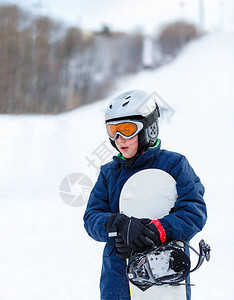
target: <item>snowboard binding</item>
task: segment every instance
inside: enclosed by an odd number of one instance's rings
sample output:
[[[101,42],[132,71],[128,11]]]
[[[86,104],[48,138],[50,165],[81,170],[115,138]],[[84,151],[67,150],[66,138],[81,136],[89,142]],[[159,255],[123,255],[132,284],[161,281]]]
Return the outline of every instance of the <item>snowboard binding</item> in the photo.
[[[191,265],[190,258],[184,251],[183,242],[171,241],[155,247],[154,248],[140,253],[136,253],[131,256],[127,267],[127,276],[130,282],[135,285],[140,289],[144,291],[154,285],[181,285],[184,280],[188,277],[189,273],[194,271],[200,267],[205,258],[209,261],[210,255],[210,248],[203,240],[199,242],[200,254],[186,242],[184,243],[193,250],[199,257],[198,263],[194,269],[190,271]]]

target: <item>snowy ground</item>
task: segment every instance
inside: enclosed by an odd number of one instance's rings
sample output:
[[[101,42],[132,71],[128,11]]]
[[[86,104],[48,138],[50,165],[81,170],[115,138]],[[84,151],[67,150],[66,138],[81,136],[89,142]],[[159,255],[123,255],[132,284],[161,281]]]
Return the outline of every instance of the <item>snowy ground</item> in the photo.
[[[60,184],[64,177],[72,173],[84,173],[94,182],[97,176],[95,166],[101,163],[97,156],[97,150],[106,145],[109,159],[112,150],[108,142],[103,124],[105,107],[109,99],[57,116],[0,116],[0,192],[0,300],[50,300],[79,299],[90,300],[99,299],[99,279],[103,244],[96,242],[89,238],[83,228],[83,216],[85,205],[78,207],[68,206],[61,198],[59,192]],[[190,44],[174,62],[156,71],[146,71],[120,81],[113,92],[113,96],[129,89],[141,88],[151,92],[156,91],[174,109],[175,113],[171,120],[161,120],[160,133],[163,148],[183,153],[188,159],[206,187],[206,199],[209,217],[205,230],[193,239],[192,243],[195,247],[200,238],[204,238],[212,247],[211,260],[192,276],[192,282],[196,284],[192,289],[193,300],[234,299],[234,286],[232,282],[234,245],[233,230],[234,225],[233,216],[233,176],[234,164],[233,160],[234,140],[233,130],[234,96],[233,82],[234,72],[234,33],[221,33],[205,37]],[[87,158],[93,161],[93,165],[89,165]],[[81,192],[78,186],[77,195]]]

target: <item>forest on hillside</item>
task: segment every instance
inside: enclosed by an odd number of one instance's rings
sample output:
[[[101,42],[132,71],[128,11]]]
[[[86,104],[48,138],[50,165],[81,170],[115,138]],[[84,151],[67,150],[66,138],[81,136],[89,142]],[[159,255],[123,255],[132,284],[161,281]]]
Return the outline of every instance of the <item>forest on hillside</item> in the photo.
[[[105,25],[101,30],[93,32],[74,27],[69,27],[46,16],[37,16],[15,5],[1,5],[0,10],[0,113],[57,113],[75,108],[85,104],[93,102],[105,96],[117,78],[129,74],[137,72],[143,68],[142,61],[143,43],[144,37],[141,32],[126,33],[120,32],[113,32]],[[193,25],[179,22],[166,26],[155,39],[155,43],[162,54],[162,64],[168,56],[175,57],[182,46],[192,39],[198,36],[197,28]]]

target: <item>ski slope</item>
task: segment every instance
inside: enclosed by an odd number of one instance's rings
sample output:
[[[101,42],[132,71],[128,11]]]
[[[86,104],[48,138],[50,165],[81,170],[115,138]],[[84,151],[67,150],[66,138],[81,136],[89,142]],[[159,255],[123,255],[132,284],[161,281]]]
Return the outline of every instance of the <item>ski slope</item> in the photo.
[[[20,116],[0,115],[0,190],[0,299],[9,300],[74,300],[78,299],[91,300],[99,299],[99,281],[103,244],[93,241],[86,233],[83,227],[83,216],[85,205],[78,207],[69,206],[61,199],[59,191],[62,180],[71,173],[86,174],[94,183],[97,176],[97,150],[104,145],[106,150],[106,160],[111,159],[112,149],[105,134],[104,119],[104,110],[111,97],[97,103],[55,116],[36,116],[30,115]],[[191,276],[191,281],[197,285],[192,288],[192,300],[234,299],[234,286],[232,282],[234,244],[233,231],[234,223],[233,212],[234,206],[232,198],[234,194],[233,179],[234,164],[233,160],[234,140],[233,130],[234,96],[233,82],[234,74],[234,34],[230,33],[218,33],[201,38],[187,46],[178,58],[171,63],[155,71],[145,71],[119,81],[113,91],[113,96],[130,89],[144,89],[150,92],[156,91],[176,112],[170,120],[162,119],[160,123],[160,136],[163,148],[182,153],[186,156],[206,187],[205,199],[208,207],[208,221],[206,227],[192,241],[192,246],[197,247],[198,241],[202,238],[212,246],[211,260]],[[74,193],[81,193],[80,187],[76,186]]]

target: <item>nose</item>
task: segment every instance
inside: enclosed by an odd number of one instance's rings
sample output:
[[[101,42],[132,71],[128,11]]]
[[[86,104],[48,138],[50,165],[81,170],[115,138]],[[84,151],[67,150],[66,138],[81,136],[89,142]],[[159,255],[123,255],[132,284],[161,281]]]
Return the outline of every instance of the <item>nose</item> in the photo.
[[[119,141],[124,142],[126,141],[126,139],[120,135],[118,134],[116,139],[119,139]]]

